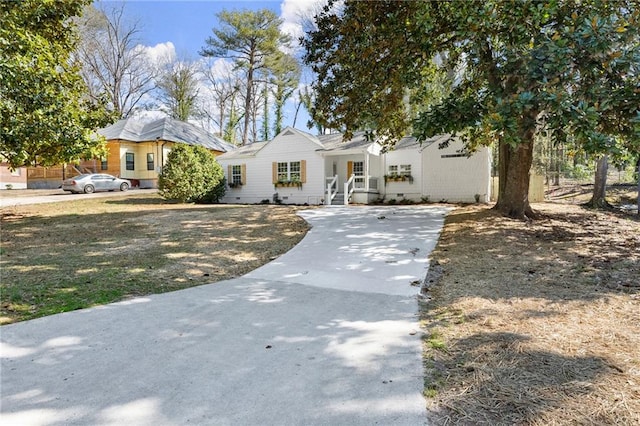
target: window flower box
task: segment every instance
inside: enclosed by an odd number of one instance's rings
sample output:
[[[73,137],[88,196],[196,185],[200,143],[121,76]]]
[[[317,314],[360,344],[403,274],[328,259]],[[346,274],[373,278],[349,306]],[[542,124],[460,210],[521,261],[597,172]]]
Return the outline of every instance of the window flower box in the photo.
[[[244,184],[241,182],[232,182],[227,185],[231,188],[239,188]]]
[[[389,182],[408,182],[412,184],[414,180],[412,175],[404,175],[393,174],[389,175],[384,175],[385,185]]]
[[[288,181],[279,181],[274,184],[275,189],[276,188],[281,187],[296,187],[300,189],[302,188],[302,182],[298,180],[292,180]]]

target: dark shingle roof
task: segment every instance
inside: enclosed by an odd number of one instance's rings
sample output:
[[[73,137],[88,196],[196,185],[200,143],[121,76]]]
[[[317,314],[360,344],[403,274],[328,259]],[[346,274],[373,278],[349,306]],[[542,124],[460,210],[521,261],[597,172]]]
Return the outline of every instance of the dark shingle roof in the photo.
[[[222,152],[226,152],[234,150],[235,146],[226,142],[201,128],[189,123],[169,118],[162,118],[145,124],[137,119],[130,118],[121,120],[112,125],[97,131],[108,140],[124,140],[134,142],[144,142],[160,140],[172,142],[203,146],[210,149]]]

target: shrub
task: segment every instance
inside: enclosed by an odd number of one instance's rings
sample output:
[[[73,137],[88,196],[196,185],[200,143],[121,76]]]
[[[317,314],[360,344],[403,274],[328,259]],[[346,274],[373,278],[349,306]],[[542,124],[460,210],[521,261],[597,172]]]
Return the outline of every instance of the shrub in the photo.
[[[164,167],[158,181],[159,193],[163,198],[180,202],[193,202],[208,203],[217,202],[224,194],[224,174],[222,169],[215,159],[214,155],[204,147],[181,144],[176,144],[168,155],[167,162]]]
[[[577,164],[576,166],[571,169],[571,176],[575,179],[580,181],[584,181],[589,179],[593,176],[594,172],[593,168],[586,165],[581,164]]]
[[[226,178],[223,177],[221,181],[213,188],[201,197],[195,200],[196,203],[203,204],[210,204],[219,203],[221,198],[223,197],[226,191]]]

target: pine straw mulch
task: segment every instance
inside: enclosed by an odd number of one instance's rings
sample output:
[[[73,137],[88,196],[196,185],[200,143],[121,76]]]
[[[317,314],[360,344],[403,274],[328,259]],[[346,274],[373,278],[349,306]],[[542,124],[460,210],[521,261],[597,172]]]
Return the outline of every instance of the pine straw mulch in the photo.
[[[533,206],[541,215],[540,219],[528,223],[502,217],[488,207],[470,206],[457,209],[449,214],[438,245],[432,254],[432,267],[424,290],[430,300],[421,304],[425,336],[425,391],[431,424],[504,424],[543,425],[566,424],[640,424],[640,219],[626,215],[584,209],[580,206],[545,203]]]

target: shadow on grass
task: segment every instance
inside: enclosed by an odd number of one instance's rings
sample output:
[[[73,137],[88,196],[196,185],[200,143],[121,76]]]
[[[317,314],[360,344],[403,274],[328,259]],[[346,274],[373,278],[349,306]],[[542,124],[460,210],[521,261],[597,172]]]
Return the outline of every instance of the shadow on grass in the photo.
[[[458,396],[448,396],[445,403],[430,414],[438,419],[437,423],[502,425],[523,424],[536,424],[543,418],[556,420],[560,423],[567,423],[568,417],[562,417],[563,406],[567,399],[583,398],[588,401],[588,396],[608,374],[617,373],[603,358],[588,355],[566,356],[552,350],[532,349],[527,343],[531,340],[529,336],[515,333],[489,332],[475,334],[455,341],[455,356],[450,357],[433,354],[426,362],[426,383],[438,383],[442,386],[447,386],[446,375],[454,371],[460,379],[455,390]],[[617,418],[608,413],[593,413],[594,406],[582,413],[574,414],[571,420],[578,424],[588,423],[609,424]],[[501,363],[495,364],[494,359],[500,359]]]
[[[3,272],[1,305],[3,322],[28,319],[148,294],[165,292],[236,277],[256,268],[291,248],[304,236],[308,226],[289,208],[171,205],[156,210],[157,200],[143,199],[139,202],[129,199],[120,201],[108,200],[106,204],[123,202],[137,206],[136,211],[123,211],[112,213],[77,214],[71,213],[51,217],[15,214],[2,216],[3,242],[0,264]]]

